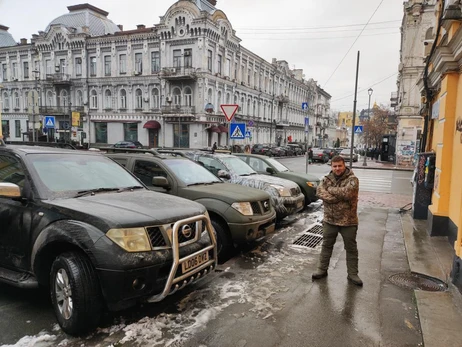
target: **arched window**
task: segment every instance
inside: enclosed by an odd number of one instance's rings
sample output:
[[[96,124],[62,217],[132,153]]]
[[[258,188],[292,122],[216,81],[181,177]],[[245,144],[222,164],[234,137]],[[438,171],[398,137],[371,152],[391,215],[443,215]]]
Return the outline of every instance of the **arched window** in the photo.
[[[248,99],[247,102],[247,108],[246,112],[247,110],[247,115],[250,115],[251,111],[251,99]]]
[[[82,106],[83,104],[83,95],[81,90],[79,90],[77,91],[76,100],[76,106]]]
[[[120,103],[119,108],[122,109],[126,109],[127,107],[126,91],[125,89],[121,89],[120,92]]]
[[[143,100],[142,93],[141,89],[136,89],[135,94],[135,101],[136,109],[142,109],[143,107]]]
[[[159,91],[157,88],[153,88],[151,92],[151,108],[155,109],[159,109],[160,108]]]
[[[192,91],[190,87],[186,87],[184,90],[185,106],[191,107],[192,105]]]
[[[207,102],[212,103],[213,101],[212,96],[213,92],[211,88],[209,88],[208,91]]]
[[[24,103],[23,101],[24,109],[26,111],[28,111],[28,99],[29,93],[30,92],[26,91],[24,93],[24,100],[23,98]]]
[[[46,98],[47,104],[47,106],[54,106],[53,95],[54,94],[50,91],[48,91],[47,94]]]
[[[226,104],[230,104],[231,100],[231,96],[230,93],[227,93],[226,98]]]
[[[91,102],[90,106],[92,109],[96,109],[98,108],[98,104],[97,91],[93,89],[91,92]]]
[[[66,90],[62,90],[59,97],[60,97],[60,105],[65,108],[68,106],[68,94]]]
[[[253,101],[253,114],[252,114],[255,118],[256,114],[256,101]]]
[[[10,105],[9,100],[8,94],[6,91],[3,95],[3,105],[4,109],[9,109],[9,103]]]
[[[173,104],[176,105],[181,105],[181,90],[178,88],[174,88],[173,91]]]
[[[20,93],[16,92],[14,94],[14,107],[15,109],[19,109],[20,105],[19,94]]]
[[[241,114],[245,114],[245,99],[243,96],[241,99],[241,104],[240,102],[241,108],[240,114],[241,112]]]
[[[111,109],[112,107],[112,94],[110,90],[108,88],[105,92],[104,103],[104,108],[107,109]]]
[[[219,108],[222,103],[222,95],[221,91],[218,91],[217,98],[217,109],[219,109]]]

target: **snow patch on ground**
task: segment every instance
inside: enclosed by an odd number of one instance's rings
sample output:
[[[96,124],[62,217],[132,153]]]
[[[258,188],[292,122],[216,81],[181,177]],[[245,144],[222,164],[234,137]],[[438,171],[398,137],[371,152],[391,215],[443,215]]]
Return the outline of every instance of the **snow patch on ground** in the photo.
[[[16,344],[12,345],[3,345],[0,347],[42,347],[55,346],[56,342],[57,336],[48,334],[49,333],[45,331],[41,331],[38,335],[32,336],[25,336],[19,340]]]

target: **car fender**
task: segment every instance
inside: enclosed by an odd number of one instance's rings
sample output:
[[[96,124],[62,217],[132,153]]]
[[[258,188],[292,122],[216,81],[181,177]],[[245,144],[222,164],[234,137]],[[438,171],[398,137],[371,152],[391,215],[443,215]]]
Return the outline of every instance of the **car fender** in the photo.
[[[226,212],[231,206],[227,203],[223,201],[217,199],[205,198],[195,199],[194,201],[201,204],[206,207],[207,210],[215,213],[221,216],[224,220],[228,222],[228,218],[226,216]]]

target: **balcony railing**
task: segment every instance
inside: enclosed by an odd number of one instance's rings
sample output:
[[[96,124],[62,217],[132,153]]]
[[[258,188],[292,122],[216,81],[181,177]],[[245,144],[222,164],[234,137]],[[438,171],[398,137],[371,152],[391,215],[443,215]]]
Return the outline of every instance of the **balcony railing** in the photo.
[[[289,97],[281,94],[281,95],[276,96],[275,99],[277,102],[284,103],[288,103],[289,101]]]
[[[192,67],[166,67],[161,70],[160,74],[163,78],[175,80],[176,79],[191,79],[195,80],[197,76],[196,73],[196,69]]]
[[[40,113],[41,114],[46,115],[61,114],[69,114],[69,107],[59,106],[41,106],[43,107],[39,107]]]
[[[70,78],[71,76],[70,74],[60,73],[55,73],[53,74],[46,74],[46,81],[51,82],[54,84],[70,84],[71,82]]]
[[[172,105],[168,106],[162,106],[161,110],[163,114],[195,114],[195,106],[187,106],[175,105]]]

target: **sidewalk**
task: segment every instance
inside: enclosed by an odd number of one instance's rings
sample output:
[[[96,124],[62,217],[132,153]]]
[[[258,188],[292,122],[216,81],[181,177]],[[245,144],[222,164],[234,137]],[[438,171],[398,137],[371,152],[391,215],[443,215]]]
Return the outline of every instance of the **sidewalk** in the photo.
[[[448,290],[443,292],[433,292],[418,290],[414,291],[421,327],[424,345],[426,347],[455,346],[460,346],[462,339],[462,331],[459,326],[462,321],[462,294],[450,282],[450,274],[454,252],[446,237],[429,237],[426,228],[426,220],[414,220],[408,212],[401,217],[403,234],[410,271],[414,273],[422,274],[442,280],[448,284]]]
[[[396,166],[394,163],[390,162],[385,162],[367,159],[366,164],[367,162],[367,166],[363,166],[363,159],[364,158],[360,157],[357,162],[353,163],[353,168],[362,169],[369,169],[390,170],[415,171],[413,166]],[[348,167],[349,163],[347,163]]]

